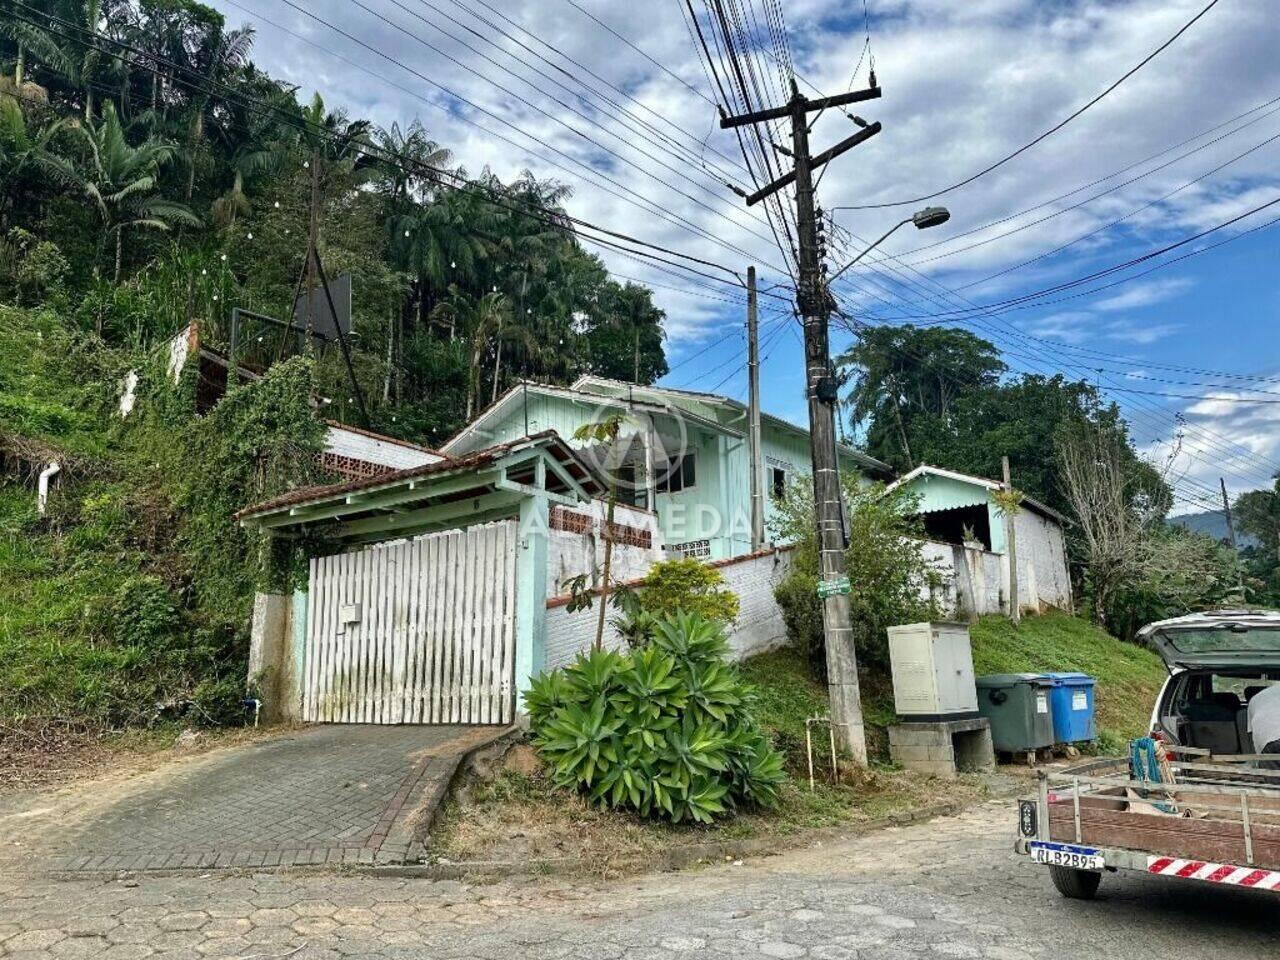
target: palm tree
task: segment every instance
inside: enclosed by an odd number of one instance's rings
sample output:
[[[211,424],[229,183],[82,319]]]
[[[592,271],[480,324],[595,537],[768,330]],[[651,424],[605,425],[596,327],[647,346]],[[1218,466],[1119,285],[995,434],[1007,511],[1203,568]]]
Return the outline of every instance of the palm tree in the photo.
[[[70,184],[75,182],[74,170],[64,159],[50,152],[49,147],[53,137],[65,126],[64,121],[55,121],[39,128],[29,124],[27,115],[16,100],[0,97],[0,223],[7,226],[6,217],[23,174],[38,170],[55,180]]]
[[[470,377],[467,392],[465,420],[469,422],[475,413],[482,383],[481,365],[492,341],[500,363],[500,345],[503,339],[511,336],[521,329],[511,326],[509,302],[503,293],[492,292],[476,298],[462,294],[453,286],[451,298],[438,306],[435,312],[436,318],[462,329],[470,341],[471,351]],[[495,390],[501,367],[495,366]]]
[[[226,32],[219,27],[207,34],[196,56],[195,70],[205,82],[191,101],[187,148],[188,178],[185,197],[189,204],[194,191],[196,167],[201,145],[205,138],[207,124],[215,121],[213,89],[223,84],[228,76],[245,65],[254,40],[254,29],[250,27]]]
[[[186,206],[166,199],[157,192],[158,171],[177,155],[175,146],[169,142],[150,137],[136,148],[128,144],[112,101],[104,101],[101,121],[95,124],[91,122],[78,127],[89,150],[89,167],[82,180],[83,189],[96,205],[102,220],[100,250],[110,236],[114,234],[115,248],[113,279],[118,282],[121,273],[125,231],[136,228],[168,230],[174,222],[197,226],[200,221]]]

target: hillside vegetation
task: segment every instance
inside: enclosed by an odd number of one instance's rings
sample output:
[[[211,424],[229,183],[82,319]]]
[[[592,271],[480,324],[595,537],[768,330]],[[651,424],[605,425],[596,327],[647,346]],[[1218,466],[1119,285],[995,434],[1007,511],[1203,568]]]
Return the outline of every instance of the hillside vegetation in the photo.
[[[250,608],[255,584],[287,574],[287,565],[262,555],[261,544],[233,524],[231,513],[247,502],[307,479],[324,430],[312,409],[310,365],[302,358],[279,365],[259,382],[232,390],[214,413],[200,419],[193,414],[194,368],[176,384],[165,372],[162,354],[108,348],[97,336],[78,331],[52,312],[0,308],[0,729],[0,734],[63,729],[94,731],[175,721],[215,724],[240,717]],[[38,516],[34,475],[53,460],[64,466],[44,517]],[[120,379],[129,368],[140,373],[139,403],[127,421],[115,414]]]
[[[1104,749],[1116,747],[1125,740],[1146,733],[1152,706],[1167,673],[1159,657],[1149,650],[1115,638],[1088,621],[1062,613],[1052,613],[1024,618],[1017,627],[1007,617],[987,616],[971,627],[975,671],[979,676],[987,674],[1055,671],[1087,673],[1098,681],[1095,693],[1099,730]]]

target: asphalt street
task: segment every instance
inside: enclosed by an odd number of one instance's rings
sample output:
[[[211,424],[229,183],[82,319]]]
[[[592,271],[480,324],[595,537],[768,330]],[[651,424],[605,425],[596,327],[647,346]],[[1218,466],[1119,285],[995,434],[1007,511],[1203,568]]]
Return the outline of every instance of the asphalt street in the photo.
[[[0,956],[18,958],[71,957],[116,958],[213,956],[251,958],[385,957],[602,960],[695,956],[893,960],[900,957],[1013,958],[1239,958],[1280,957],[1280,901],[1276,895],[1233,891],[1179,881],[1107,876],[1096,902],[1064,901],[1043,871],[1011,854],[1012,806],[992,802],[955,817],[741,863],[619,881],[518,878],[483,884],[353,875],[219,874],[106,880],[0,877]]]

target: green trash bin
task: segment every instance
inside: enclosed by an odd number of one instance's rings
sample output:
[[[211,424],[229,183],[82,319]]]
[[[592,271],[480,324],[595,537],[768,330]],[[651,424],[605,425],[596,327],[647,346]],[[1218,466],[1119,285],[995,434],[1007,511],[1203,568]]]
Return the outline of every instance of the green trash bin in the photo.
[[[989,720],[994,748],[998,751],[1011,752],[1026,752],[1053,746],[1055,739],[1050,692],[1055,682],[1041,675],[1029,673],[988,675],[976,679],[979,714]]]

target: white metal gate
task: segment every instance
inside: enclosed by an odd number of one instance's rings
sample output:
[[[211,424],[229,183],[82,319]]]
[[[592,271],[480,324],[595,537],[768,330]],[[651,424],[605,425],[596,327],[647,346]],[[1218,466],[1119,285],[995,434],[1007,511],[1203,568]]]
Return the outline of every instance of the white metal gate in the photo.
[[[504,521],[311,560],[302,716],[312,722],[407,724],[505,724],[513,721],[515,607],[516,521]]]

